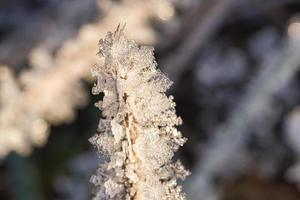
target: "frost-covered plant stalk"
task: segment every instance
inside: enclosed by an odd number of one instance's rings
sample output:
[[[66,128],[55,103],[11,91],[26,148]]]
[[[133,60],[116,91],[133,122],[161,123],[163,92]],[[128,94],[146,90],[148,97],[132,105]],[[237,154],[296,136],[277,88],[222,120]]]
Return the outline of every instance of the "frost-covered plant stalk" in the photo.
[[[96,175],[92,176],[91,180],[96,186],[95,199],[173,200],[180,199],[185,199],[185,195],[177,184],[177,178],[184,179],[188,174],[180,162],[172,162],[172,158],[178,147],[184,144],[186,140],[174,126],[181,124],[181,119],[175,115],[175,104],[172,96],[166,96],[165,91],[170,87],[171,82],[163,73],[156,69],[156,63],[153,54],[153,49],[145,46],[138,47],[136,43],[125,38],[122,31],[118,29],[115,33],[108,33],[104,40],[100,40],[100,48],[99,55],[105,59],[103,66],[97,66],[93,68],[92,73],[97,79],[97,83],[93,89],[93,94],[104,94],[103,100],[95,104],[102,110],[103,119],[99,121],[98,133],[89,140],[98,148],[101,154],[107,155],[109,161],[100,165]]]

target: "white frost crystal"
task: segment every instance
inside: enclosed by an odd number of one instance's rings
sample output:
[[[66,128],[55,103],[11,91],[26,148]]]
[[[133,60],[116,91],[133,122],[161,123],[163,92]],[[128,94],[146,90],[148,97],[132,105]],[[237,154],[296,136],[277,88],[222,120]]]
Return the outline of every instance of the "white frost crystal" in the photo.
[[[181,119],[175,115],[175,104],[172,96],[166,96],[165,91],[170,87],[171,82],[163,73],[156,69],[156,63],[153,54],[153,49],[148,47],[140,47],[133,41],[126,40],[121,29],[117,29],[116,33],[108,33],[104,39],[100,40],[100,49],[99,54],[104,60],[104,65],[94,67],[92,73],[98,80],[93,89],[93,95],[104,94],[103,100],[95,104],[102,111],[103,119],[99,121],[98,133],[89,140],[95,145],[100,153],[107,155],[109,159],[106,163],[100,165],[96,175],[92,177],[91,181],[96,187],[94,199],[157,200],[168,200],[185,199],[185,195],[177,184],[177,178],[183,179],[189,174],[179,161],[173,163],[172,158],[178,147],[184,144],[186,140],[175,127],[181,123]]]

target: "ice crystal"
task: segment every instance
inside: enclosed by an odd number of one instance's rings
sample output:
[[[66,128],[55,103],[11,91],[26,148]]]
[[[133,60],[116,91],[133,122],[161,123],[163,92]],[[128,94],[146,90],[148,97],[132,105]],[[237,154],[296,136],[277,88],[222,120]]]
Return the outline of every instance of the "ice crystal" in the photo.
[[[139,47],[135,42],[126,39],[122,30],[118,29],[113,33],[108,33],[105,38],[100,40],[99,56],[104,59],[104,65],[93,67],[92,74],[98,80],[93,89],[93,94],[104,94],[103,100],[95,104],[102,111],[103,119],[99,121],[98,133],[89,140],[98,148],[100,153],[104,153],[109,157],[108,161],[100,166],[96,175],[90,178],[97,188],[94,199],[120,199],[163,200],[185,199],[185,195],[177,184],[177,178],[184,179],[189,173],[184,168],[180,162],[173,163],[172,158],[176,150],[185,143],[185,139],[175,127],[181,123],[181,119],[175,115],[175,104],[172,96],[166,96],[165,91],[170,87],[171,82],[157,67],[153,53],[153,48],[143,46]]]

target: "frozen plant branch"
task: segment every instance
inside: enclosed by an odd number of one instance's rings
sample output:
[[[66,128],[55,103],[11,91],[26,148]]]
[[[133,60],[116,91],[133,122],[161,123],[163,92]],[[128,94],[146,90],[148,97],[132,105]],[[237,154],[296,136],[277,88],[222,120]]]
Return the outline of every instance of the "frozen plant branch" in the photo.
[[[157,65],[153,55],[153,49],[145,46],[139,47],[134,41],[130,41],[125,38],[122,31],[118,28],[115,33],[108,33],[104,39],[100,40],[100,48],[99,55],[104,59],[104,65],[94,67],[92,73],[97,79],[97,83],[93,89],[93,95],[104,93],[104,98],[95,105],[102,111],[103,119],[99,121],[98,133],[89,140],[95,145],[100,153],[108,156],[108,162],[100,165],[96,175],[91,177],[91,181],[96,187],[94,199],[106,199],[165,200],[185,199],[185,195],[177,184],[177,178],[183,179],[189,174],[179,161],[172,163],[172,157],[177,149],[187,141],[175,127],[181,123],[181,119],[175,115],[175,104],[172,96],[167,97],[164,92],[170,87],[171,82],[163,73],[156,69]]]

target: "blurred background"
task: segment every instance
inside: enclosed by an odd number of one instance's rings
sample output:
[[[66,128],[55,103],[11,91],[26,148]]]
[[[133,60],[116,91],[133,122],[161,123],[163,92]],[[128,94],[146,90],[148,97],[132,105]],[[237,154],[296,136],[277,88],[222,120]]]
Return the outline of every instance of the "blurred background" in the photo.
[[[94,81],[90,75],[90,68],[97,63],[98,41],[109,31],[114,31],[119,23],[126,23],[125,35],[142,45],[151,45],[155,47],[155,55],[160,68],[175,82],[168,93],[174,95],[178,113],[183,119],[184,123],[179,128],[189,140],[176,155],[193,174],[183,184],[189,200],[300,200],[300,0],[294,0],[136,0],[0,0],[0,200],[86,200],[91,198],[91,185],[88,181],[101,159],[87,139],[95,133],[101,113],[94,105],[98,97],[91,96],[91,88]]]

